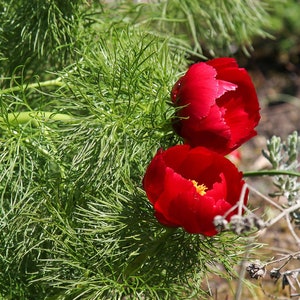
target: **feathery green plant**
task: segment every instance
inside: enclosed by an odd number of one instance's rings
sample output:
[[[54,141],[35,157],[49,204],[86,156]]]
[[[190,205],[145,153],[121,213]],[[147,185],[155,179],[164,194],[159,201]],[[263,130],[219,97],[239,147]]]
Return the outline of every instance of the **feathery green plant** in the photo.
[[[15,0],[7,2],[2,0],[0,4],[1,27],[0,34],[0,52],[5,59],[3,63],[3,68],[0,68],[0,72],[9,76],[21,65],[25,65],[30,69],[38,70],[39,69],[45,70],[45,66],[49,69],[54,67],[59,67],[63,65],[71,55],[71,50],[75,46],[78,40],[79,5],[83,2],[79,0],[65,1],[50,0],[46,1],[42,0],[24,1]]]
[[[24,77],[35,75],[45,77],[45,72],[59,70],[76,58],[76,49],[83,49],[87,47],[90,39],[97,38],[92,31],[96,27],[101,32],[103,28],[108,28],[112,24],[117,24],[121,27],[131,24],[133,26],[141,27],[143,31],[169,39],[170,44],[174,47],[183,49],[187,53],[199,56],[209,55],[216,56],[230,55],[240,48],[247,53],[251,48],[252,40],[257,36],[268,37],[267,29],[269,24],[269,12],[274,4],[281,0],[263,1],[211,1],[207,0],[199,2],[198,0],[184,1],[175,0],[151,1],[147,3],[137,4],[130,0],[117,1],[110,3],[103,1],[92,2],[77,0],[68,1],[46,0],[25,1],[17,0],[8,1],[0,0],[0,9],[1,25],[0,32],[0,70],[1,76],[10,77],[16,72],[20,76],[22,70]]]
[[[268,26],[270,26],[268,13],[278,0],[266,1],[251,1],[253,0],[242,1],[236,0],[232,1],[222,0],[216,1],[204,0],[200,1],[196,0],[165,0],[163,1],[152,1],[151,4],[145,3],[141,4],[133,9],[129,1],[121,1],[122,8],[126,11],[124,7],[124,2],[127,3],[127,21],[131,20],[134,26],[140,26],[145,30],[164,36],[170,37],[170,42],[173,46],[185,49],[188,53],[199,56],[207,55],[212,56],[223,56],[230,55],[240,49],[249,55],[253,39],[258,36],[263,37],[270,37],[267,31]]]
[[[187,54],[204,48],[218,54],[235,41],[243,45],[249,45],[248,38],[253,34],[260,34],[261,18],[254,13],[249,22],[257,18],[256,27],[241,22],[242,15],[227,7],[227,2],[217,8],[218,1],[198,7],[193,0],[188,7],[187,2],[165,1],[140,6],[126,0],[116,4],[117,10],[111,10],[109,5],[93,2],[26,1],[14,0],[9,3],[0,0],[0,13],[3,20],[0,31],[0,54],[3,89],[0,94],[0,296],[5,299],[186,299],[208,294],[201,286],[202,280],[213,267],[222,265],[230,276],[236,276],[233,268],[243,251],[246,241],[229,232],[210,239],[188,234],[181,230],[169,230],[160,225],[153,216],[153,211],[142,189],[142,179],[146,167],[156,151],[161,147],[166,148],[179,142],[171,130],[170,119],[174,109],[168,105],[170,90],[180,71],[188,65]],[[242,8],[248,12],[253,10],[265,15],[263,5]],[[236,31],[243,30],[244,34],[230,35]],[[181,26],[188,20],[188,25]]]
[[[208,239],[195,235],[190,235],[181,230],[170,232],[162,227],[153,216],[152,208],[141,188],[142,175],[152,156],[159,147],[167,147],[178,142],[170,129],[169,118],[173,110],[167,105],[171,84],[175,79],[178,67],[182,63],[184,53],[169,52],[168,45],[150,35],[131,29],[110,31],[90,47],[78,61],[61,72],[59,87],[41,85],[38,89],[35,83],[1,95],[1,223],[2,258],[1,289],[2,296],[8,298],[19,297],[41,299],[47,298],[60,299],[120,299],[124,297],[158,299],[179,299],[204,292],[200,289],[192,290],[193,283],[204,277],[211,264],[222,263],[232,272],[232,266],[243,246],[233,246],[234,235]]]

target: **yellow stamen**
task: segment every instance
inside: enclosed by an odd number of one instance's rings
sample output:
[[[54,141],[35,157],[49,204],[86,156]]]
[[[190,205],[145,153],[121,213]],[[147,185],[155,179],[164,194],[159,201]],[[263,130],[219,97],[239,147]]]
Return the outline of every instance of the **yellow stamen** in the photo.
[[[203,184],[199,185],[197,181],[193,180],[191,180],[191,181],[196,189],[197,193],[201,195],[202,196],[206,194],[206,190],[209,189]]]

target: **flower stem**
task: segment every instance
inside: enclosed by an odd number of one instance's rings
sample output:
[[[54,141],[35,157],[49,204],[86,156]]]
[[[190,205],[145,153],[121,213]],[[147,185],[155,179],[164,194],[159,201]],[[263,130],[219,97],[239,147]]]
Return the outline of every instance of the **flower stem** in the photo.
[[[267,170],[255,171],[251,171],[243,172],[243,176],[246,177],[251,177],[267,175],[270,176],[282,175],[286,175],[300,177],[300,173],[295,171],[283,170],[277,170],[273,169],[275,170]]]
[[[178,228],[166,228],[166,231],[156,240],[150,245],[148,246],[146,250],[142,252],[132,261],[128,264],[124,272],[125,277],[128,277],[132,275],[144,264],[148,257],[156,255],[160,248],[167,240],[176,230]]]
[[[29,84],[25,84],[8,88],[6,89],[0,90],[0,95],[5,94],[6,94],[17,91],[21,91],[27,89],[32,89],[45,86],[62,86],[65,84],[62,82],[60,76],[59,78],[42,82],[33,83]]]
[[[8,113],[6,117],[0,117],[0,124],[5,121],[9,123],[10,124],[25,124],[31,121],[33,125],[38,126],[38,119],[44,120],[46,121],[50,120],[66,122],[70,122],[75,121],[75,118],[69,115],[65,114],[57,113],[42,111],[25,111],[27,112]]]

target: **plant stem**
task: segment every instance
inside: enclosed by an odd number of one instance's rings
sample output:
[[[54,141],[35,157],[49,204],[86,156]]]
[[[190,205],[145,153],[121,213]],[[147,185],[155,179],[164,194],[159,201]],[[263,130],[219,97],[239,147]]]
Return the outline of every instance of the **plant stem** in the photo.
[[[295,171],[283,170],[277,170],[273,169],[275,170],[267,170],[255,171],[251,171],[243,172],[243,176],[246,177],[251,177],[267,175],[270,176],[282,175],[286,175],[300,177],[300,173]]]
[[[52,120],[66,122],[70,122],[76,120],[72,116],[65,114],[57,113],[42,111],[25,111],[27,112],[8,113],[5,119],[3,117],[0,117],[0,123],[4,122],[4,120],[5,120],[10,124],[25,124],[31,121],[34,125],[38,126],[38,119],[45,120],[45,121]]]
[[[161,245],[163,245],[170,236],[175,232],[177,228],[166,228],[166,231],[156,240],[144,251],[139,254],[134,260],[129,263],[124,272],[125,277],[129,277],[130,276],[136,271],[144,264],[148,257],[156,255]]]
[[[269,227],[273,225],[281,219],[286,215],[290,214],[290,213],[295,211],[299,209],[300,209],[300,202],[297,202],[296,204],[288,208],[283,210],[283,211],[270,221],[266,224],[268,228]]]
[[[53,80],[43,81],[45,82],[40,82],[29,84],[24,84],[19,86],[11,87],[6,89],[0,90],[0,95],[5,94],[6,94],[17,91],[21,91],[27,89],[32,89],[45,86],[62,86],[65,84],[62,82],[60,77],[58,78]]]

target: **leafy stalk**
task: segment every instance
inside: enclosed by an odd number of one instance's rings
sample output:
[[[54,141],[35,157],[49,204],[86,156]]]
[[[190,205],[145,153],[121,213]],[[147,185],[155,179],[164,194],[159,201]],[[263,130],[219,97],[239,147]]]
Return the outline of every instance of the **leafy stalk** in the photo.
[[[58,79],[43,81],[45,82],[40,82],[22,85],[23,86],[16,86],[0,90],[0,96],[3,94],[9,94],[14,92],[23,91],[26,89],[32,89],[44,87],[55,86],[61,86],[65,85],[61,82],[61,78],[56,78]]]
[[[159,248],[163,247],[163,244],[168,242],[168,240],[172,235],[175,232],[176,228],[166,228],[165,232],[156,240],[150,245],[149,245],[147,249],[138,255],[134,260],[129,263],[124,272],[125,277],[131,276],[133,274],[143,265],[148,258],[153,258],[161,249]]]
[[[5,122],[6,121],[10,124],[25,124],[30,122],[36,126],[38,126],[38,120],[49,121],[49,120],[65,122],[74,122],[75,118],[69,115],[65,114],[56,113],[43,111],[31,111],[27,112],[9,113],[8,113],[5,118]],[[0,124],[4,122],[4,118],[0,116]]]
[[[284,175],[291,176],[300,177],[300,173],[295,171],[285,170],[262,170],[258,171],[249,171],[243,172],[243,176],[246,177],[265,176],[263,175],[272,176]]]

